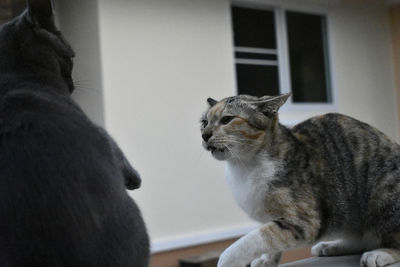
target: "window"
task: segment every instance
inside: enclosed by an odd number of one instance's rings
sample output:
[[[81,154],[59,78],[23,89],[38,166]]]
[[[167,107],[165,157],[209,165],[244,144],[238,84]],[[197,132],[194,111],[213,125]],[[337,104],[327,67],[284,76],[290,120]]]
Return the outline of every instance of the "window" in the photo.
[[[327,59],[326,32],[325,20],[324,16],[305,14],[294,12],[286,12],[286,20],[288,40],[291,81],[291,86],[293,93],[293,102],[330,102],[330,98],[329,93],[330,91]]]
[[[231,6],[233,30],[237,89],[238,94],[248,94],[257,96],[274,95],[291,91],[293,95],[292,100],[293,104],[332,104],[328,55],[326,16],[276,9],[260,9],[251,7]]]
[[[236,7],[232,7],[232,11],[234,34],[235,54],[236,72],[238,91],[239,94],[248,94],[257,96],[270,95],[275,95],[279,94],[278,68],[277,53],[277,44],[276,40],[274,12],[269,10],[261,10]]]

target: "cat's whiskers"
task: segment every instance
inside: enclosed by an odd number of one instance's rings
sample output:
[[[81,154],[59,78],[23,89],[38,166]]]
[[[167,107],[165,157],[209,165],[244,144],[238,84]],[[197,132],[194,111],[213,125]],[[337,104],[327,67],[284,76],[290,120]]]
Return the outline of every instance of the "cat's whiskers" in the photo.
[[[75,80],[74,83],[75,90],[74,93],[81,93],[90,94],[97,93],[101,93],[99,89],[95,89],[97,88],[91,86],[91,82],[89,81],[79,80]]]
[[[254,148],[258,147],[258,145],[250,143],[251,142],[243,142],[235,140],[231,140],[233,139],[229,140],[231,143],[239,144],[240,145]]]
[[[241,144],[246,145],[255,146],[257,145],[250,143],[252,142],[245,142],[240,140],[230,139],[229,142],[232,142]]]
[[[247,143],[253,143],[253,141],[246,138],[234,137],[235,138],[231,138],[237,141],[243,141]]]

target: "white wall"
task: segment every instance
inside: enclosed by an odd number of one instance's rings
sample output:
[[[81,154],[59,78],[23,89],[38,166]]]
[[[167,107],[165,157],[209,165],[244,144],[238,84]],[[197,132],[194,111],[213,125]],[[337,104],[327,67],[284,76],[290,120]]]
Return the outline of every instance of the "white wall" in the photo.
[[[339,7],[332,14],[332,39],[335,40],[333,48],[335,64],[334,68],[338,105],[340,111],[365,121],[371,124],[399,141],[399,134],[397,129],[398,119],[394,81],[390,29],[390,23],[386,7],[372,5],[368,7],[361,4],[354,4],[347,8]]]
[[[60,27],[66,39],[70,42],[74,49],[76,56],[74,60],[73,78],[75,83],[75,90],[72,97],[78,102],[91,119],[100,125],[104,125],[103,98],[100,51],[97,0],[57,0],[55,3]]]
[[[173,0],[111,1],[104,0],[99,2],[100,16],[100,28],[105,104],[105,115],[107,128],[120,144],[133,164],[137,167],[143,177],[143,188],[131,193],[142,208],[152,239],[156,242],[201,232],[210,231],[248,224],[247,218],[236,208],[224,183],[222,164],[213,160],[202,148],[199,127],[200,116],[206,107],[206,97],[211,96],[218,98],[235,93],[234,86],[232,51],[228,1],[205,0],[201,1]]]
[[[209,96],[220,98],[235,94],[231,29],[229,13],[230,0],[129,0],[98,0],[98,13],[105,124],[143,178],[143,187],[131,194],[141,207],[153,240],[157,245],[180,245],[171,241],[190,242],[190,237],[208,239],[241,231],[254,224],[236,207],[223,179],[223,164],[214,160],[202,149],[198,121],[206,106],[205,100]],[[338,111],[349,114],[372,124],[391,136],[396,137],[396,116],[390,45],[389,25],[385,7],[377,1],[303,0],[255,0],[254,2],[310,8],[328,13],[330,30],[333,67],[333,75]],[[84,40],[90,40],[92,34],[87,31]],[[91,102],[81,102],[90,108]],[[83,45],[77,40],[77,46]],[[89,64],[94,62],[82,60]]]

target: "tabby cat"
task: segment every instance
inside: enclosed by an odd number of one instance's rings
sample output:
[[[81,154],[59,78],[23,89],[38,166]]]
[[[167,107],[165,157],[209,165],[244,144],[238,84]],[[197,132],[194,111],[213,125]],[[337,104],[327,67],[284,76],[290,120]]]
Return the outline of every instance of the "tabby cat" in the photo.
[[[280,125],[278,118],[278,110],[288,98],[287,94],[275,97],[267,96],[259,98],[245,95],[229,97],[219,101],[208,98],[209,108],[203,116],[201,129],[204,147],[217,159],[226,161],[226,178],[237,204],[252,218],[262,223],[260,227],[244,236],[224,251],[219,260],[218,267],[243,267],[250,263],[252,267],[277,266],[283,251],[313,244],[312,254],[316,256],[326,256],[359,253],[363,252],[359,265],[370,267],[379,267],[400,261],[400,147],[381,132],[365,123],[344,115],[336,114],[328,114],[311,118],[291,128]]]
[[[138,208],[125,190],[138,188],[141,181],[139,175],[130,165],[119,148],[104,130],[93,124],[70,97],[74,87],[71,76],[73,51],[54,24],[53,6],[50,0],[30,0],[28,10],[10,22],[0,27],[0,266],[7,267],[111,267],[148,267],[149,242],[145,226]]]

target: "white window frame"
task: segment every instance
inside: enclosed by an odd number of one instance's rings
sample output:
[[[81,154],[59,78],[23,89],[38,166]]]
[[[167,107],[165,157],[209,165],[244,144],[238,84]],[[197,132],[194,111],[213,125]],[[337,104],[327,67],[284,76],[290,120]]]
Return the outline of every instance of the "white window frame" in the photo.
[[[231,5],[239,7],[274,11],[277,46],[276,51],[278,58],[278,72],[279,88],[281,93],[289,93],[291,90],[291,82],[287,32],[286,21],[286,12],[289,11],[305,13],[316,15],[324,16],[326,20],[326,40],[328,48],[327,51],[327,65],[329,77],[329,95],[330,103],[296,103],[290,98],[280,111],[280,120],[282,123],[290,126],[298,123],[313,116],[325,113],[334,112],[338,112],[337,103],[335,82],[335,78],[333,70],[333,64],[332,47],[330,25],[330,17],[328,11],[322,8],[305,4],[301,5],[297,4],[282,4],[277,0],[232,0]],[[232,41],[233,49],[235,53],[234,41]],[[235,85],[237,81],[237,78],[235,73]],[[235,65],[238,60],[234,58]]]

